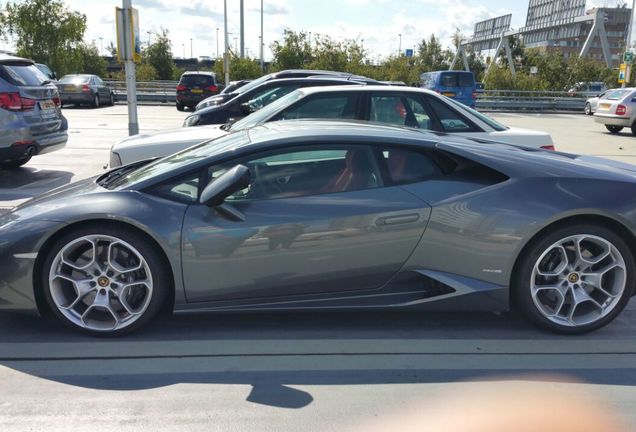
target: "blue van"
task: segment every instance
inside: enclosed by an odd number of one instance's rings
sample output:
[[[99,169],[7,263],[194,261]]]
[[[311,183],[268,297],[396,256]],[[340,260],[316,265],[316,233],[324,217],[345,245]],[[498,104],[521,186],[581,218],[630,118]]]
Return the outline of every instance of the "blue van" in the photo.
[[[437,71],[420,74],[420,87],[431,90],[453,99],[474,109],[477,96],[475,78],[473,72],[461,71]]]

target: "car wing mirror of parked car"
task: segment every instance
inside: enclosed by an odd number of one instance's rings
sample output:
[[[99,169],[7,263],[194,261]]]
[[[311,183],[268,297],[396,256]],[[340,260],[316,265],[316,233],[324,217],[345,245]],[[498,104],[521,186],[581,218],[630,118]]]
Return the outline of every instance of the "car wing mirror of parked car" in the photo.
[[[249,186],[251,182],[250,170],[245,165],[237,165],[229,170],[219,177],[208,184],[204,189],[201,194],[200,202],[205,205],[216,208],[221,213],[230,219],[240,221],[245,220],[244,216],[240,211],[229,205],[224,203],[227,197]]]
[[[245,116],[249,115],[255,111],[254,107],[248,102],[244,102],[246,103],[241,104],[241,111]]]

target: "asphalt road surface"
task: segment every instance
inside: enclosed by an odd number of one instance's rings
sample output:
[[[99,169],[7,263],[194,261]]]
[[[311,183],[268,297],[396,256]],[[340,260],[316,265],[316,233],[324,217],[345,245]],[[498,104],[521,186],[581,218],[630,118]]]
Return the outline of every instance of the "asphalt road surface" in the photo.
[[[492,387],[494,380],[533,381],[532,385],[547,394],[561,389],[577,394],[584,392],[599,403],[607,405],[636,430],[636,301],[611,325],[594,333],[577,337],[557,336],[537,330],[515,314],[424,314],[415,312],[189,315],[161,318],[142,331],[122,339],[96,339],[77,335],[48,320],[10,314],[0,314],[0,431],[278,431],[344,431],[408,406],[429,407],[441,398],[465,394],[480,384]],[[38,157],[16,172],[0,172],[0,207],[9,207],[47,189],[98,173],[107,162],[109,145],[127,135],[126,108],[120,106],[98,109],[65,109],[72,131],[67,149]],[[583,115],[533,115],[499,114],[494,117],[509,125],[546,130],[553,134],[558,149],[634,161],[636,149],[632,135],[611,136]],[[178,127],[185,115],[170,107],[140,107],[141,131]],[[564,411],[563,416],[583,413]]]

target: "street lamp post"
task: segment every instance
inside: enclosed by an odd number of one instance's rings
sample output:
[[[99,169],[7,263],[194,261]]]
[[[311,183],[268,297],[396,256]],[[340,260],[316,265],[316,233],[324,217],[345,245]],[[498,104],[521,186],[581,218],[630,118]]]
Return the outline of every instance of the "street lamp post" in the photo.
[[[633,22],[634,13],[634,9],[636,6],[636,0],[633,0],[632,4],[632,8],[630,12],[630,16],[626,44],[626,52],[631,51],[631,41]],[[626,87],[629,80],[630,80],[631,70],[631,65],[627,64],[625,76],[625,80],[622,84],[622,88]]]
[[[185,59],[186,58],[185,53],[185,45],[186,44],[182,43],[183,59]]]
[[[148,37],[148,48],[150,48],[151,42],[151,36],[152,32],[151,31],[147,31]]]
[[[263,12],[263,0],[261,0],[261,34],[259,40],[259,48],[260,58],[261,72],[264,73],[264,42],[263,37],[264,39],[263,33],[264,35]]]
[[[238,52],[238,40],[239,38],[235,36],[233,39],[234,39],[235,45],[235,56]]]
[[[218,60],[219,56],[219,29],[217,26],[216,31],[216,57]]]
[[[101,56],[105,55],[103,53],[103,37],[99,37],[100,43],[100,54]]]
[[[224,82],[226,86],[229,85],[230,74],[229,67],[230,69],[229,60],[229,53],[228,55],[229,49],[228,31],[227,20],[227,0],[224,0],[224,36],[225,34],[224,41],[224,64],[225,80]]]
[[[402,35],[400,32],[399,37],[399,45],[398,54],[401,55],[402,51],[401,47],[402,45]]]
[[[194,39],[190,38],[190,58],[194,58],[193,55],[193,40]]]
[[[364,43],[365,39],[361,39],[361,51],[364,52]]]

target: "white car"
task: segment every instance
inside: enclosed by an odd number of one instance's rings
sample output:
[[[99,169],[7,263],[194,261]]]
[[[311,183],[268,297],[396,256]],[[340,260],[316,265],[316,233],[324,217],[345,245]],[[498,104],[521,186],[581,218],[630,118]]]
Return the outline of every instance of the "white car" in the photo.
[[[613,134],[617,134],[625,128],[630,128],[632,134],[636,136],[636,88],[623,88],[616,89],[608,93],[600,103],[594,117],[595,122],[605,125],[606,129]]]
[[[428,90],[406,87],[360,85],[304,88],[293,92],[233,124],[191,127],[131,137],[119,142],[112,147],[110,166],[114,167],[152,157],[165,156],[207,140],[211,140],[230,132],[249,128],[268,121],[303,119],[334,119],[359,120],[429,130],[456,135],[554,150],[553,140],[548,133],[504,126],[489,117],[451,99]]]

